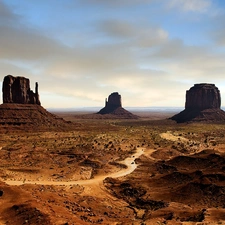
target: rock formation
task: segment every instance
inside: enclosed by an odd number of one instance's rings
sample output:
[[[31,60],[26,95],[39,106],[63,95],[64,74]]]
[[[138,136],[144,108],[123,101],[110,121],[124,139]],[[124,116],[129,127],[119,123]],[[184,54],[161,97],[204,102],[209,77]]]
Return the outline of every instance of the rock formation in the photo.
[[[185,110],[184,110],[178,114],[174,115],[171,119],[177,121],[178,123],[181,122],[192,121],[190,120],[199,121],[218,121],[225,120],[225,113],[224,111],[220,109],[221,103],[221,98],[219,89],[213,84],[201,83],[200,84],[196,84],[188,90],[186,91],[186,95]]]
[[[100,114],[106,114],[111,113],[115,110],[120,107],[122,107],[121,98],[121,94],[120,96],[118,92],[113,92],[115,93],[110,94],[108,98],[108,102],[106,97],[105,103],[105,107],[98,112]]]
[[[3,104],[0,105],[0,132],[8,130],[10,131],[15,130],[21,130],[25,131],[34,130],[61,130],[70,129],[74,125],[53,114],[44,109],[40,104],[39,96],[38,91],[38,85],[36,82],[35,93],[30,89],[30,83],[29,79],[22,77],[14,77],[9,75],[4,78],[2,90],[3,90]]]
[[[3,89],[2,87],[3,95],[3,103],[8,103],[27,104],[34,104],[41,105],[38,92],[38,84],[36,81],[35,94],[30,88],[30,80],[24,77],[15,77],[11,75],[9,75],[5,77],[3,81]]]
[[[107,98],[105,101],[105,107],[101,109],[98,113],[98,114],[105,115],[112,115],[117,116],[121,118],[131,118],[135,119],[139,117],[135,115],[134,115],[128,111],[123,108],[122,106],[121,95],[117,92],[113,92],[115,93],[110,94],[107,101]]]
[[[192,87],[186,93],[186,100],[185,109],[197,109],[202,110],[212,108],[219,109],[221,105],[221,101],[220,92],[217,87],[213,84],[210,84],[203,83],[199,84],[196,84]]]

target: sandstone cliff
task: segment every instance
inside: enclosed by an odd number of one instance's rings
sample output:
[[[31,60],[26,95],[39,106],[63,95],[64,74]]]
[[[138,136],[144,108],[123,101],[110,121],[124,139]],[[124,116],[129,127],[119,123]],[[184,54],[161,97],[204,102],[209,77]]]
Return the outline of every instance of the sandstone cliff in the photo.
[[[133,119],[137,119],[138,117],[139,116],[134,115],[128,111],[123,108],[122,105],[121,94],[120,96],[118,92],[113,92],[115,93],[110,94],[107,101],[107,98],[105,102],[105,107],[101,109],[98,113],[98,114],[105,115],[113,115],[114,117],[117,116],[118,118]]]
[[[185,109],[197,109],[201,110],[208,109],[219,109],[221,105],[221,101],[220,92],[217,87],[213,84],[207,84],[204,83],[200,84],[196,84],[192,87],[186,93],[186,100]]]
[[[36,82],[35,93],[30,89],[30,83],[29,79],[22,77],[14,77],[9,75],[4,78],[2,90],[3,92],[3,104],[0,105],[0,132],[19,130],[25,131],[36,130],[34,131],[45,130],[61,130],[70,129],[74,125],[71,123],[67,122],[61,118],[55,115],[50,113],[41,106],[40,103],[38,89],[38,85]]]
[[[100,114],[106,114],[111,113],[115,110],[120,107],[122,107],[121,99],[121,95],[118,94],[118,92],[113,92],[115,93],[110,94],[107,101],[107,98],[105,101],[105,107],[98,112]]]
[[[2,92],[3,90],[3,103],[8,103],[27,104],[36,104],[38,105],[42,104],[40,102],[38,90],[38,83],[36,83],[35,92],[35,94],[30,88],[30,80],[24,77],[15,77],[11,75],[9,75],[4,78],[3,83]]]
[[[225,113],[224,111],[220,109],[221,103],[221,98],[219,89],[213,84],[201,83],[200,84],[196,84],[188,90],[186,91],[186,95],[185,110],[184,110],[178,114],[174,115],[171,119],[174,120],[179,123],[181,122],[194,121],[225,121]]]

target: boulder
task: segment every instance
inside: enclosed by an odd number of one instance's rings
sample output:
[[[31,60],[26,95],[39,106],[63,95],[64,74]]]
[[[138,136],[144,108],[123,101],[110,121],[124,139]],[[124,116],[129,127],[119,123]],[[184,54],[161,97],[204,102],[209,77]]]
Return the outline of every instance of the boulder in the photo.
[[[8,103],[27,104],[34,104],[41,105],[38,92],[38,83],[36,82],[35,90],[35,94],[30,88],[30,80],[24,77],[15,77],[11,75],[8,75],[7,77],[6,75],[3,81],[3,85],[2,89],[3,93],[3,103]]]
[[[179,113],[170,118],[170,119],[174,120],[179,123],[183,122],[194,121],[225,121],[225,113],[224,111],[220,109],[221,103],[221,98],[219,89],[214,84],[200,83],[201,84],[196,84],[188,90],[186,92],[186,96],[185,109]]]

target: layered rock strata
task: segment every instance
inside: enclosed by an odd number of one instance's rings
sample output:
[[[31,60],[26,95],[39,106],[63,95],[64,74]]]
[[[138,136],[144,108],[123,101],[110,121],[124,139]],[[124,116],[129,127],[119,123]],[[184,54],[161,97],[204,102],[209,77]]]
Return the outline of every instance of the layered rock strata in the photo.
[[[60,130],[71,129],[74,124],[67,122],[61,118],[49,112],[42,107],[40,102],[38,90],[38,85],[36,82],[35,93],[30,88],[30,82],[28,78],[22,77],[14,77],[9,75],[4,78],[3,83],[2,92],[3,90],[3,104],[0,105],[0,132],[5,131],[21,130],[25,131],[36,130],[49,130],[53,129],[56,130]]]
[[[185,110],[184,110],[178,114],[174,115],[171,119],[177,121],[178,123],[183,122],[192,121],[225,121],[225,113],[224,111],[220,109],[221,103],[221,98],[219,89],[213,84],[201,83],[200,84],[196,84],[188,90],[186,91],[186,95]]]
[[[210,84],[203,83],[199,84],[196,84],[187,91],[186,92],[186,98],[185,109],[197,109],[201,110],[208,109],[219,109],[221,105],[221,101],[220,92],[218,88],[213,84]]]

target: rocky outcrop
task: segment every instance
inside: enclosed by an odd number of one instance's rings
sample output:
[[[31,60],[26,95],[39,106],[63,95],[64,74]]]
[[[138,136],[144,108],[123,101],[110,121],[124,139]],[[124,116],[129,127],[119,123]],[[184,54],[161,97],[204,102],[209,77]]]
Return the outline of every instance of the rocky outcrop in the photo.
[[[197,109],[201,110],[208,109],[219,109],[221,105],[221,101],[220,92],[217,87],[213,84],[210,84],[203,83],[199,84],[196,84],[187,91],[186,92],[186,100],[185,109]]]
[[[115,93],[110,94],[108,98],[108,101],[106,97],[105,103],[105,107],[98,112],[100,114],[106,114],[111,113],[115,110],[120,107],[122,107],[121,98],[121,94],[120,96],[118,92],[113,92]]]
[[[41,104],[40,102],[38,90],[38,83],[36,82],[35,90],[35,94],[30,88],[30,80],[24,77],[15,77],[11,75],[9,75],[4,78],[3,83],[2,92],[3,90],[3,103],[8,103],[27,104],[35,104],[39,105]]]
[[[121,98],[121,94],[120,96],[118,92],[113,92],[115,93],[110,94],[108,98],[108,102],[106,98],[106,107],[111,107],[113,108],[122,107]]]
[[[3,90],[3,104],[0,105],[0,132],[4,132],[20,130],[30,132],[28,131],[59,130],[69,130],[74,128],[73,124],[49,112],[43,108],[40,104],[39,96],[38,91],[38,85],[36,82],[35,93],[30,89],[30,83],[29,79],[22,77],[14,77],[9,75],[4,78],[2,90]]]
[[[186,91],[186,95],[185,110],[184,110],[178,114],[174,115],[171,119],[174,120],[179,123],[181,122],[194,121],[225,121],[225,113],[224,111],[220,109],[221,103],[221,98],[219,89],[213,84],[201,83],[200,84],[196,84],[188,90]]]
[[[135,115],[134,115],[128,111],[123,108],[122,105],[121,94],[120,96],[118,92],[113,92],[115,93],[110,94],[107,101],[107,98],[105,101],[105,107],[100,110],[97,114],[106,115],[111,115],[121,118],[127,118],[136,119],[139,117]]]

